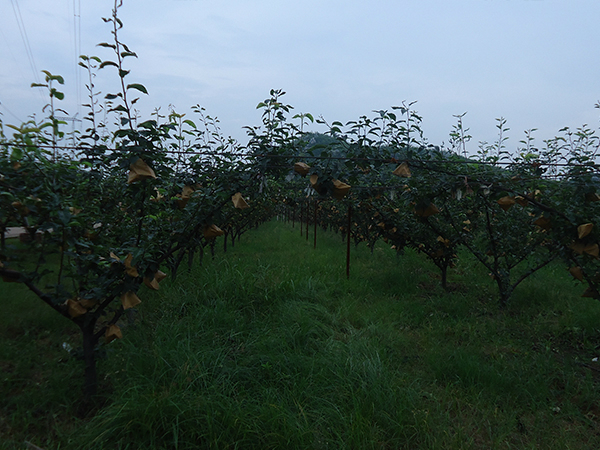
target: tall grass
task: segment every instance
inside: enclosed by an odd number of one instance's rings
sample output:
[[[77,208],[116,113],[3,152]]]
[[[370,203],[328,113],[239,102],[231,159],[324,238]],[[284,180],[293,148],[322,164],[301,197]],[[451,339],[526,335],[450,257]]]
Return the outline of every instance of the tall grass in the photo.
[[[316,250],[290,226],[274,221],[244,237],[241,244],[180,274],[176,283],[165,280],[159,292],[141,291],[140,320],[125,326],[125,338],[108,345],[109,358],[101,364],[113,393],[93,418],[80,420],[76,431],[71,427],[57,430],[53,448],[119,449],[276,448],[394,449],[565,448],[599,448],[598,425],[598,362],[600,305],[579,295],[563,267],[553,265],[520,286],[509,309],[499,310],[491,278],[467,256],[450,275],[451,292],[441,290],[435,268],[412,251],[398,256],[389,247],[377,246],[373,254],[363,246],[353,249],[351,278],[346,280],[344,246],[339,235],[322,234]]]

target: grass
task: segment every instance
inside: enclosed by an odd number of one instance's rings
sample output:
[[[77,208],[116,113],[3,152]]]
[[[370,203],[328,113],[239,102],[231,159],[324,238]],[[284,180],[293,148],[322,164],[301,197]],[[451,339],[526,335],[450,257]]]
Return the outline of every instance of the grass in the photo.
[[[77,346],[78,328],[46,305],[21,284],[0,282],[0,296],[3,312],[0,316],[0,400],[0,448],[23,448],[22,443],[27,437],[34,436],[42,444],[54,444],[60,435],[58,429],[68,430],[73,422],[70,418],[77,410],[77,398],[72,391],[81,392],[83,369],[80,361],[73,359],[65,348]],[[20,246],[15,239],[9,239],[7,244]]]
[[[239,246],[180,273],[176,281],[164,280],[159,291],[141,290],[140,320],[124,328],[125,338],[106,347],[108,357],[99,364],[107,397],[93,416],[79,416],[77,408],[83,368],[60,347],[70,337],[68,323],[15,289],[7,295],[11,319],[3,318],[2,331],[10,321],[13,331],[0,334],[2,374],[0,448],[20,449],[25,439],[48,449],[191,449],[204,448],[467,449],[600,448],[599,403],[600,364],[594,361],[600,349],[600,303],[581,297],[581,289],[560,265],[550,266],[518,287],[508,308],[500,310],[493,284],[485,271],[465,255],[450,275],[451,291],[442,291],[435,267],[413,251],[400,256],[385,246],[376,246],[373,254],[362,245],[352,251],[350,280],[345,279],[345,252],[340,236],[320,233],[317,250],[289,225],[274,221],[244,236]]]

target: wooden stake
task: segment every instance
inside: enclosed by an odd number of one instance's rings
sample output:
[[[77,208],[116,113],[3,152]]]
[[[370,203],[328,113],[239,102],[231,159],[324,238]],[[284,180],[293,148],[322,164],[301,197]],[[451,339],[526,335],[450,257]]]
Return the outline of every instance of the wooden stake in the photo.
[[[350,235],[351,225],[351,221],[352,209],[350,204],[348,207],[348,214],[347,233],[346,237],[347,243],[346,267],[346,271],[347,279],[349,279],[350,275],[350,242],[351,238]]]
[[[303,206],[301,202],[300,207],[300,212],[299,216],[300,226],[300,235],[302,238],[303,234]]]
[[[317,214],[318,204],[318,200],[315,200],[314,217],[314,249],[316,249],[317,241]]]
[[[306,207],[306,239],[308,242],[309,238],[309,204],[310,200],[307,200]]]

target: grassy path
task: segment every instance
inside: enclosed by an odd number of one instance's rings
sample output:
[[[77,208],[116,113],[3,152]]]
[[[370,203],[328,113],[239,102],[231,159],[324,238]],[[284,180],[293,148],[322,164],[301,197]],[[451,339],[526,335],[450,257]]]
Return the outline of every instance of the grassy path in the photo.
[[[94,417],[44,423],[26,410],[2,409],[3,433],[15,442],[23,437],[54,448],[101,448],[194,449],[199,448],[398,449],[561,448],[583,449],[600,448],[598,371],[594,360],[598,356],[600,305],[579,296],[563,267],[550,267],[520,287],[507,311],[498,309],[492,282],[476,264],[464,257],[450,276],[452,292],[441,291],[435,267],[411,251],[399,257],[390,248],[376,246],[373,254],[363,246],[353,249],[351,280],[345,278],[345,249],[340,236],[320,233],[317,250],[290,225],[272,222],[244,236],[238,246],[179,275],[176,281],[164,281],[159,292],[141,291],[140,321],[125,328],[125,338],[106,347],[108,358],[100,364],[109,398]],[[44,395],[56,400],[64,397],[62,409],[53,402],[46,402],[50,414],[73,414],[77,404],[64,393],[64,383],[48,378]],[[78,387],[77,362],[66,361],[49,373],[69,374]],[[49,352],[43,364],[56,365],[56,354]],[[64,336],[50,336],[52,350]],[[49,428],[51,437],[44,442],[39,432]],[[3,353],[3,364],[18,356]],[[17,338],[2,334],[3,345]],[[22,394],[25,405],[33,402]],[[18,343],[29,346],[22,336]],[[34,359],[32,348],[27,358]]]

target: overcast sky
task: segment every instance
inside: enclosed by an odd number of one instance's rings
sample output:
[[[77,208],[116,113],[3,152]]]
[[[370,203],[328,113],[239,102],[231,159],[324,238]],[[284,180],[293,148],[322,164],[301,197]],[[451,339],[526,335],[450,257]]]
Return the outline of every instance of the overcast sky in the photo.
[[[496,137],[495,118],[505,117],[510,129],[508,147],[514,150],[526,129],[539,128],[535,135],[540,145],[564,126],[598,128],[600,111],[593,107],[600,98],[600,0],[377,0],[365,1],[343,0],[216,0],[125,0],[119,14],[124,26],[120,37],[140,58],[125,60],[132,72],[125,81],[144,84],[150,93],[137,103],[145,120],[156,106],[166,113],[170,104],[193,119],[190,107],[199,103],[220,119],[224,133],[246,143],[243,125],[260,125],[257,103],[267,98],[271,88],[286,90],[285,99],[295,110],[343,122],[403,103],[417,101],[414,107],[422,116],[424,135],[433,144],[446,143],[457,114],[467,113],[464,120],[473,138],[468,149],[475,153],[478,141],[493,141]],[[35,81],[33,64],[43,82],[42,68],[65,77],[63,106],[71,115],[87,113],[76,102],[86,91],[77,85],[77,53],[111,59],[110,51],[95,44],[111,40],[110,27],[100,19],[110,15],[113,0],[5,0],[0,3],[0,110],[6,123],[18,123],[34,112],[39,118],[46,99],[29,85]],[[118,78],[113,68],[105,68],[95,80],[102,93],[112,92]],[[24,27],[34,62],[28,59],[19,19]],[[76,14],[80,14],[80,37],[76,34]],[[80,72],[82,87],[87,74]]]

